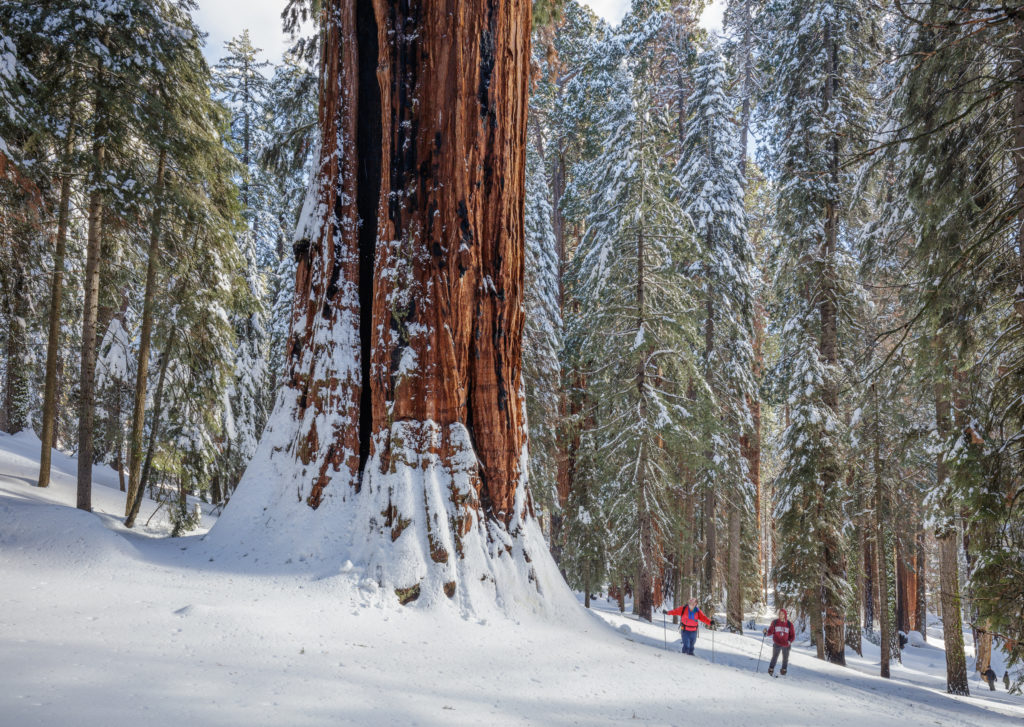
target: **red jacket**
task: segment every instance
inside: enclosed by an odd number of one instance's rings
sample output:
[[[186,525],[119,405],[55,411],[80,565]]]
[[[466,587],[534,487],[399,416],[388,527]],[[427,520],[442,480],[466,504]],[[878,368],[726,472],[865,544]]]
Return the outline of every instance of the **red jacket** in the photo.
[[[781,647],[789,647],[795,639],[795,630],[793,624],[787,619],[785,622],[775,619],[767,630],[767,633],[772,635],[775,644]]]
[[[698,620],[709,626],[711,625],[710,619],[698,608],[692,611],[686,606],[681,606],[677,608],[664,613],[668,615],[680,616],[680,626],[681,630],[694,631],[698,629]]]

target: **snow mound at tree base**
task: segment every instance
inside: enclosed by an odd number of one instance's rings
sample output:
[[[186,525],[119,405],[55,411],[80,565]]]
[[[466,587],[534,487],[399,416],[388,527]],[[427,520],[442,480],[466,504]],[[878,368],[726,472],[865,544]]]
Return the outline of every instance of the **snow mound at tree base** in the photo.
[[[269,427],[231,502],[205,540],[213,558],[252,563],[252,569],[307,570],[320,578],[337,577],[386,603],[418,609],[449,609],[465,618],[513,617],[530,614],[559,618],[579,611],[579,607],[554,564],[538,525],[527,507],[525,485],[520,485],[509,524],[484,516],[478,496],[479,465],[468,430],[459,423],[444,427],[434,422],[401,421],[377,439],[358,493],[344,467],[332,479],[317,510],[306,503],[316,466],[304,467],[291,452],[288,426]],[[382,461],[381,452],[388,452],[387,461]]]

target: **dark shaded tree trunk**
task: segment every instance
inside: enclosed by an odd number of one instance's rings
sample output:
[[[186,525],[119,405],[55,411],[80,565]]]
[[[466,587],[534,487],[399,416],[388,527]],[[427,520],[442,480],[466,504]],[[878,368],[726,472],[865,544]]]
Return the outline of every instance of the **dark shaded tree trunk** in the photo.
[[[95,123],[92,155],[93,171],[90,181],[92,187],[89,191],[86,260],[84,279],[84,296],[79,398],[79,429],[77,503],[79,509],[91,511],[91,498],[95,401],[95,376],[100,277],[100,256],[102,241],[102,231],[104,196],[100,185],[104,184],[106,150],[105,146],[104,103],[101,92],[97,92],[95,102]]]
[[[709,474],[704,481],[704,499],[702,512],[704,536],[704,551],[702,564],[701,589],[701,601],[709,605],[717,601],[716,583],[717,563],[717,523],[716,519],[717,493],[713,477]],[[705,304],[704,344],[705,348],[703,352],[705,376],[708,381],[714,381],[715,377],[711,371],[714,336],[713,298],[709,291]],[[706,466],[710,468],[713,454],[709,449],[704,452]],[[720,394],[716,390],[716,397]]]
[[[940,554],[940,571],[939,594],[941,606],[947,673],[947,693],[969,696],[968,679],[963,639],[958,564],[958,540],[953,508],[948,503],[944,506],[936,533]],[[947,351],[941,339],[937,343],[939,377],[935,387],[936,423],[938,433],[944,448],[952,429],[950,381],[945,366]],[[943,487],[949,475],[944,451],[940,449],[936,463],[936,481],[939,487]]]
[[[925,532],[919,521],[915,539],[915,563],[917,596],[916,597],[916,609],[914,619],[914,627],[921,635],[923,640],[927,641],[927,605],[926,586],[927,564],[925,544]]]
[[[58,383],[58,359],[62,313],[62,298],[67,236],[69,221],[71,174],[66,172],[61,178],[58,207],[58,219],[54,255],[54,269],[51,281],[51,296],[48,326],[47,356],[44,380],[44,397],[41,427],[41,451],[38,487],[48,487],[50,479],[52,449],[55,444]],[[69,131],[64,160],[67,164],[74,149],[74,137]],[[67,127],[74,128],[73,115]]]
[[[129,517],[140,491],[148,371],[156,294],[156,283],[160,242],[160,231],[163,207],[164,178],[167,155],[166,148],[160,151],[154,191],[154,203],[151,225],[145,286],[133,402],[133,410],[128,445],[129,473],[125,513],[127,526],[132,528],[135,518]]]
[[[890,679],[890,646],[892,641],[889,603],[888,599],[889,581],[888,558],[885,527],[889,511],[887,494],[885,490],[882,469],[881,444],[882,433],[879,418],[879,406],[876,387],[872,383],[871,388],[875,417],[872,457],[874,474],[874,496],[875,580],[879,593],[880,607],[878,612],[880,632],[880,676]]]
[[[875,579],[874,575],[875,569],[874,551],[871,540],[863,536],[863,527],[861,535],[864,541],[863,546],[863,554],[865,582],[863,592],[864,629],[870,632],[874,630],[875,598]]]
[[[130,504],[125,523],[128,528],[133,527],[141,508],[141,503],[145,496],[146,489],[150,484],[152,463],[161,426],[163,410],[163,397],[166,373],[172,354],[175,343],[175,337],[176,329],[172,326],[165,351],[161,355],[156,388],[153,401],[153,422],[151,427],[149,440],[141,470],[139,486]]]
[[[728,571],[728,593],[727,626],[728,630],[734,633],[742,633],[743,615],[743,593],[740,564],[742,529],[742,517],[739,507],[734,503],[728,503],[729,554]]]

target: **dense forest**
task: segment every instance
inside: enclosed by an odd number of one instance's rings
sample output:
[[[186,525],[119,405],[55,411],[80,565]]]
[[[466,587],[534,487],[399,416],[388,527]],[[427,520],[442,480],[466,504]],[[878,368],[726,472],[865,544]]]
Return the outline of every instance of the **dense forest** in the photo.
[[[294,456],[286,496],[316,510],[334,494],[351,488],[385,540],[412,553],[405,531],[421,533],[427,548],[386,577],[402,604],[447,595],[480,578],[481,563],[500,542],[534,580],[521,523],[536,518],[563,577],[589,601],[601,593],[647,618],[690,597],[727,613],[727,629],[742,633],[748,611],[773,604],[797,612],[821,659],[840,664],[866,640],[882,645],[881,674],[900,656],[901,636],[943,619],[948,692],[969,693],[961,622],[971,624],[981,672],[993,648],[1003,649],[1024,686],[1024,57],[1024,8],[1013,2],[729,0],[720,35],[699,25],[706,1],[637,0],[615,28],[575,1],[463,2],[458,12],[473,51],[442,79],[420,72],[426,58],[448,58],[442,19],[413,3],[288,1],[282,16],[295,44],[280,64],[269,64],[242,31],[208,67],[192,0],[6,0],[0,4],[0,427],[9,434],[32,428],[42,441],[39,487],[49,484],[51,446],[79,456],[78,507],[90,510],[92,463],[111,464],[119,474],[131,528],[145,493],[168,504],[179,535],[198,525],[187,494],[222,506],[257,483],[260,447]],[[415,498],[400,489],[416,469],[445,474]]]

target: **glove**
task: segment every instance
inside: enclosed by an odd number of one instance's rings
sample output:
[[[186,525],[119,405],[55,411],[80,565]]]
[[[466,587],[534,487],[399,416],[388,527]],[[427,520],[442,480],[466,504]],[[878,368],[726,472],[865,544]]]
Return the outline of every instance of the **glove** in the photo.
[[[717,630],[719,625],[716,619],[711,619],[711,622],[709,626],[712,630]]]
[[[767,628],[766,628],[764,629],[763,630],[763,635],[766,636],[767,636],[768,632]]]

